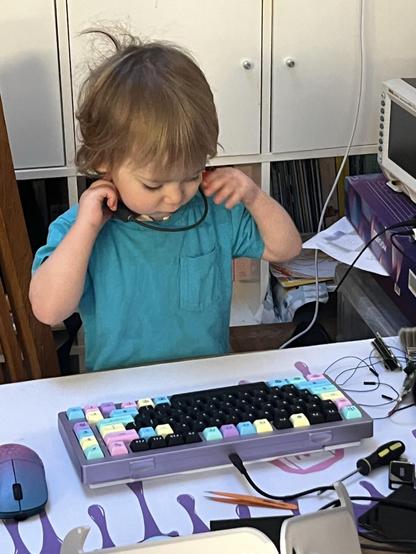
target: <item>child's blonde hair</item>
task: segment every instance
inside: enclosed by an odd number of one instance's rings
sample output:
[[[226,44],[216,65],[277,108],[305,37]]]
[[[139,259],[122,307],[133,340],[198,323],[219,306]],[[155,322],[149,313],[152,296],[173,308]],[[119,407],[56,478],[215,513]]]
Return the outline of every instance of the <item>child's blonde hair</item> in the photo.
[[[218,120],[211,90],[203,73],[191,57],[174,44],[160,42],[143,42],[130,35],[123,43],[105,31],[99,31],[114,43],[116,52],[90,72],[80,91],[77,115],[81,137],[81,145],[77,153],[76,162],[80,171],[86,174],[99,174],[119,166],[127,161],[137,167],[143,167],[151,163],[156,168],[165,169],[174,168],[178,171],[189,171],[204,165],[206,161],[217,154]]]

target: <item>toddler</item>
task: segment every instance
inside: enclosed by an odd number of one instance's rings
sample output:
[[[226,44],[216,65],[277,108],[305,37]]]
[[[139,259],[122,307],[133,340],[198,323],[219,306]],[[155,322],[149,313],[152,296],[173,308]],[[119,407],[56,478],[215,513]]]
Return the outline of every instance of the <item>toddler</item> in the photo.
[[[301,247],[300,237],[288,214],[239,169],[225,168],[205,171],[206,162],[217,153],[218,120],[211,90],[202,72],[190,56],[176,46],[158,42],[143,43],[133,38],[124,46],[111,36],[117,50],[91,72],[81,91],[77,116],[82,140],[76,160],[80,172],[98,178],[82,195],[79,202],[51,224],[46,245],[36,253],[29,295],[34,314],[42,322],[52,326],[79,310],[85,330],[86,365],[89,370],[129,367],[151,362],[198,356],[221,355],[229,351],[229,325],[232,290],[232,259],[244,256],[272,261],[286,260],[298,254]]]

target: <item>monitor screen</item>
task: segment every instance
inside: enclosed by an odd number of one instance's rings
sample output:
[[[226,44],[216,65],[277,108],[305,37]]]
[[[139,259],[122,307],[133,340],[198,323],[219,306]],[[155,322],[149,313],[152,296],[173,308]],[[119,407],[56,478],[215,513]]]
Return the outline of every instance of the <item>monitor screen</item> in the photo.
[[[388,158],[402,169],[416,179],[416,117],[391,100],[391,105],[390,124],[389,143]]]

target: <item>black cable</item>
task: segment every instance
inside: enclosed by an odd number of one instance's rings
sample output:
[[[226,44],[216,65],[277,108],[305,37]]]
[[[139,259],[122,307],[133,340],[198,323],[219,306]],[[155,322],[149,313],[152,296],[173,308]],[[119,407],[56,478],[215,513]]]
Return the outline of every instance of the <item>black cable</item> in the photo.
[[[119,207],[112,217],[116,218],[126,222],[134,222],[143,227],[161,232],[182,232],[190,230],[200,225],[205,219],[208,213],[208,202],[206,197],[201,188],[198,188],[204,203],[204,210],[199,220],[192,224],[182,227],[174,227],[160,226],[149,222],[145,222],[138,219],[139,214],[134,213],[125,206],[120,203]]]
[[[398,223],[392,225],[385,228],[371,238],[357,255],[340,280],[336,287],[335,292],[337,292],[347,276],[350,272],[358,260],[364,252],[370,245],[374,240],[389,230],[404,227],[416,227],[416,217],[408,220]]]
[[[294,499],[316,492],[324,492],[330,490],[334,490],[334,487],[332,485],[328,486],[323,486],[317,487],[289,495],[284,496],[280,496],[272,495],[264,491],[259,487],[256,484],[249,475],[240,457],[237,453],[231,453],[228,457],[234,466],[246,479],[251,486],[261,495],[271,499],[285,501]]]

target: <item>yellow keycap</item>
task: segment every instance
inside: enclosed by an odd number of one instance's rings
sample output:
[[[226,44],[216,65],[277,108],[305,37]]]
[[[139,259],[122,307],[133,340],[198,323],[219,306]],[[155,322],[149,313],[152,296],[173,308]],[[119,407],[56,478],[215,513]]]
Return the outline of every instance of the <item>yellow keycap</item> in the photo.
[[[173,431],[172,427],[168,424],[160,424],[155,427],[155,429],[156,433],[164,438],[168,435],[173,433]]]
[[[334,391],[330,392],[323,392],[319,394],[319,397],[323,400],[330,400],[332,401],[340,399],[345,399],[345,397],[342,392],[338,391]]]
[[[267,419],[258,419],[260,420],[255,420],[253,424],[256,429],[257,434],[258,433],[265,433],[273,431],[273,429],[270,423]]]
[[[83,437],[80,441],[79,440],[81,448],[85,451],[86,449],[87,448],[91,446],[98,446],[98,443],[95,437],[93,436]]]
[[[103,438],[109,433],[116,432],[124,432],[125,428],[123,424],[120,423],[116,424],[102,425],[99,429],[100,433]]]
[[[310,426],[310,423],[306,416],[302,413],[297,413],[299,414],[292,414],[289,419],[292,424],[294,428],[309,426]]]
[[[91,411],[87,412],[86,417],[87,420],[89,424],[95,424],[99,421],[103,419],[103,416],[100,410],[93,410],[95,411]]]
[[[139,399],[137,402],[137,407],[139,408],[148,406],[150,407],[154,407],[154,404],[151,398],[142,398],[144,399]]]

